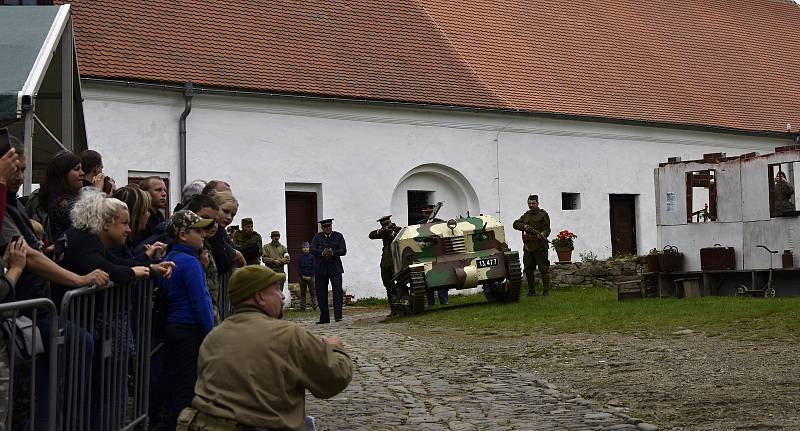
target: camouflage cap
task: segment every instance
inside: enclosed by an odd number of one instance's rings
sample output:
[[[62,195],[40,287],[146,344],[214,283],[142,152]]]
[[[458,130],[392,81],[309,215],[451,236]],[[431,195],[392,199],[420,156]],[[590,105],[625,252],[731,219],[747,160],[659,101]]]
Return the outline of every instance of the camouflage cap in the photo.
[[[538,202],[539,200],[539,199],[538,195],[534,194],[530,194],[532,195],[529,195],[528,200],[532,200]]]
[[[253,221],[252,218],[243,218],[241,221],[241,225],[243,226],[248,225],[253,225]]]
[[[171,236],[176,237],[184,230],[192,228],[204,228],[209,226],[214,223],[214,219],[203,219],[193,212],[189,210],[181,210],[176,212],[171,216],[166,228],[167,231]]]
[[[276,236],[280,236],[280,232],[276,230],[272,231],[270,235],[271,237]]]
[[[390,219],[392,215],[386,215],[382,217],[378,219],[377,218],[377,222],[382,223],[384,221],[390,220]]]

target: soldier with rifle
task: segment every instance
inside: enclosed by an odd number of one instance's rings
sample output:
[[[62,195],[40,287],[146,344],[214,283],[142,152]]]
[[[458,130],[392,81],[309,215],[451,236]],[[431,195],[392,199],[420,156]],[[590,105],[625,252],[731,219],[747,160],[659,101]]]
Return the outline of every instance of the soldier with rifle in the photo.
[[[381,239],[383,244],[380,265],[381,276],[383,284],[386,289],[391,311],[395,315],[394,303],[395,301],[392,285],[390,282],[394,274],[394,268],[391,250],[391,243],[401,228],[391,221],[391,215],[387,215],[377,220],[381,227],[369,233],[369,239]]]
[[[436,204],[427,204],[422,207],[421,212],[426,217],[417,222],[417,224],[421,224],[437,222],[442,222],[443,220],[436,217],[444,202],[439,202]]]
[[[535,271],[538,266],[542,280],[543,295],[548,296],[550,285],[548,250],[549,242],[546,237],[550,234],[550,220],[547,212],[539,207],[538,195],[529,195],[527,203],[529,210],[513,223],[513,228],[522,231],[522,237],[524,245],[523,263],[528,287],[528,296],[535,296]]]

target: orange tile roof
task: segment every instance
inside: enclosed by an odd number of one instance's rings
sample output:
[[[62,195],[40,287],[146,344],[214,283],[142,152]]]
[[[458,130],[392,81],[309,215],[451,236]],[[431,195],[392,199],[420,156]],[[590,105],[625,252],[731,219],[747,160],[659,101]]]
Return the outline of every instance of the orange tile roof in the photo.
[[[71,2],[82,76],[179,83],[191,80],[195,85],[284,93],[534,112],[766,132],[785,132],[789,122],[794,133],[800,131],[800,31],[800,7],[781,0],[676,0],[672,1],[524,0],[230,0],[225,2],[77,0]]]

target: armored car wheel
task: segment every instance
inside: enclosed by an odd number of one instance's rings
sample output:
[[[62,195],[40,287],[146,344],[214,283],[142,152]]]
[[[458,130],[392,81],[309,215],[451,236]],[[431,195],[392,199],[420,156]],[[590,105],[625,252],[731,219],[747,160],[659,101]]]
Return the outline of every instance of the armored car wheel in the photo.
[[[522,274],[518,253],[514,252],[505,254],[506,266],[508,273],[507,284],[508,282],[508,289],[506,299],[507,302],[519,302],[520,298],[520,294]]]
[[[482,286],[483,292],[486,298],[487,302],[495,302],[499,300],[498,296],[499,292],[502,287],[501,287],[499,282],[494,282],[492,283],[488,283]]]
[[[408,314],[412,315],[421,313],[425,309],[426,301],[426,284],[424,270],[420,268],[411,270],[410,288]]]
[[[490,283],[484,286],[484,294],[489,302],[519,302],[520,298],[521,278],[521,269],[517,252],[505,253],[505,259],[507,274],[506,280],[499,282]]]

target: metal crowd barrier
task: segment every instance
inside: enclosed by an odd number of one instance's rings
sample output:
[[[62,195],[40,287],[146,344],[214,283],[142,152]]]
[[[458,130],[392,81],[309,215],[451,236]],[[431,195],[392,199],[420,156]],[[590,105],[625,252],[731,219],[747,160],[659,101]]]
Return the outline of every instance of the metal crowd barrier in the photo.
[[[44,298],[0,304],[0,316],[8,316],[5,324],[14,325],[22,312],[28,312],[33,327],[41,326],[42,314],[46,314],[49,334],[41,333],[46,348],[43,353],[34,353],[31,359],[30,372],[21,377],[14,357],[18,346],[4,335],[9,356],[8,399],[19,405],[29,404],[26,409],[8,407],[8,416],[3,423],[3,408],[0,402],[0,429],[91,431],[147,429],[153,320],[154,287],[151,279],[139,282],[100,288],[92,286],[69,290],[64,294],[60,314],[51,300]],[[233,313],[229,297],[230,272],[219,275],[219,311],[221,320]],[[44,364],[35,364],[47,359],[47,386],[39,382]],[[0,398],[6,380],[0,363]],[[19,381],[25,382],[25,393],[20,393],[16,386]],[[28,338],[35,340],[34,331],[25,329]],[[40,409],[47,409],[44,416]],[[46,400],[41,399],[46,392]]]
[[[230,278],[233,272],[227,272],[219,275],[218,305],[219,309],[220,320],[223,320],[228,317],[233,313],[233,308],[230,302],[229,291]]]
[[[65,340],[61,364],[63,380],[63,394],[58,403],[61,410],[59,429],[81,431],[85,430],[100,431],[112,430],[147,429],[153,295],[153,283],[149,280],[127,284],[115,285],[104,288],[86,287],[67,291],[63,298],[61,312],[61,324]]]
[[[0,425],[2,429],[39,429],[35,420],[37,414],[42,415],[37,409],[46,409],[46,417],[56,417],[57,374],[56,376],[57,354],[59,341],[57,312],[54,303],[47,298],[34,299],[0,304],[0,314],[3,327],[0,344],[4,344],[4,348],[0,350],[4,364],[0,366]],[[37,376],[37,369],[47,360],[47,372],[45,376]],[[56,422],[50,421],[45,428],[50,431],[56,431]],[[43,323],[48,330],[46,334],[41,334],[37,326]],[[37,386],[45,388],[37,398]],[[45,385],[38,379],[47,379]],[[30,312],[22,316],[19,312]],[[39,314],[45,314],[44,321]]]

